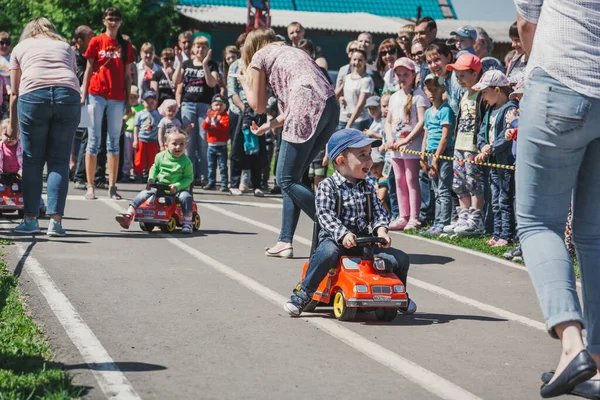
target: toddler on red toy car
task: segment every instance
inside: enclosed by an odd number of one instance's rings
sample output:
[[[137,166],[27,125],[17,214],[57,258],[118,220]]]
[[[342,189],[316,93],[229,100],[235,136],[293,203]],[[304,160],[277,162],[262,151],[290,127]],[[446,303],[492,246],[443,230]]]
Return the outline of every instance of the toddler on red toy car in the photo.
[[[193,181],[193,167],[190,159],[186,156],[185,151],[187,143],[187,136],[182,130],[169,130],[166,134],[166,143],[167,149],[157,154],[155,158],[154,163],[150,169],[147,189],[140,192],[132,202],[126,212],[117,215],[115,219],[123,228],[128,229],[135,217],[136,209],[152,196],[156,193],[151,190],[149,185],[155,182],[169,185],[170,191],[181,205],[182,211],[184,216],[182,233],[192,233],[193,229],[193,223],[192,219],[193,209],[193,200],[192,195],[189,190],[190,186]]]
[[[316,216],[322,228],[319,234],[319,241],[317,247],[311,256],[306,274],[299,288],[295,289],[290,299],[284,306],[285,311],[292,316],[298,317],[311,300],[314,293],[331,268],[336,268],[340,256],[361,254],[356,248],[356,236],[367,234],[369,228],[367,212],[368,196],[373,207],[371,227],[374,235],[385,239],[388,243],[379,246],[375,251],[378,257],[384,260],[405,285],[409,267],[408,256],[402,251],[390,248],[391,240],[388,234],[389,217],[375,193],[373,186],[365,181],[373,163],[371,156],[371,147],[381,145],[381,140],[370,138],[356,129],[343,129],[334,133],[327,145],[328,154],[334,165],[335,172],[332,176],[322,181],[319,185],[315,200]],[[416,305],[411,299],[405,312],[411,314],[416,311]],[[340,204],[340,210],[336,209],[336,204]]]

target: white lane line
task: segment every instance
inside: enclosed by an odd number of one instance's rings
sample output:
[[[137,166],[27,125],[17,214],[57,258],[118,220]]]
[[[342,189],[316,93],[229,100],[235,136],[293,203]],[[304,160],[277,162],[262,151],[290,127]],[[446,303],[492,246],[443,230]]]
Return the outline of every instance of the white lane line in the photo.
[[[235,200],[214,200],[202,199],[196,201],[196,203],[203,204],[222,204],[244,206],[255,207],[260,208],[279,209],[283,208],[281,204],[274,204],[262,202],[237,201]],[[66,200],[73,201],[87,201],[84,196],[74,195],[68,195]],[[118,204],[128,204],[129,200],[124,199],[119,201],[109,200]],[[103,201],[107,201],[110,199],[101,197],[97,199]]]
[[[141,400],[141,398],[107,352],[93,332],[86,324],[67,297],[63,294],[43,267],[33,256],[26,251],[21,244],[15,243],[17,252],[22,260],[25,256],[24,270],[30,275],[69,337],[77,348],[84,360],[88,364],[100,387],[108,399],[121,400]]]
[[[494,314],[508,320],[520,323],[528,327],[530,327],[547,332],[546,328],[544,324],[538,321],[508,311],[503,309],[474,300],[438,286],[421,281],[411,277],[410,283],[427,291],[444,296],[458,302],[478,309],[485,312]],[[251,219],[214,205],[201,204],[202,208],[207,208],[221,214],[278,234],[280,230],[273,226]],[[294,240],[304,245],[311,246],[311,241],[298,235],[294,235]]]
[[[331,320],[311,318],[300,318],[364,354],[375,361],[389,368],[433,394],[445,400],[481,400],[480,398],[438,375],[403,357],[371,341]],[[169,235],[159,234],[159,236],[193,257],[240,284],[261,297],[281,308],[287,298],[247,276],[175,238]],[[118,204],[108,199],[102,199],[101,201],[116,210],[120,209]],[[248,219],[249,223],[265,228],[275,228],[257,221]],[[201,206],[220,212],[230,212],[211,205],[204,204]],[[233,218],[244,217],[231,213]]]

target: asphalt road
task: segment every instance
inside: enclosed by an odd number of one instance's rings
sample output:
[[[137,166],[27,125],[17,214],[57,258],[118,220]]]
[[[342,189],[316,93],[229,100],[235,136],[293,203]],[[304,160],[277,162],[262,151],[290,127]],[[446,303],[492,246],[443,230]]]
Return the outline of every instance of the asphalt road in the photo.
[[[393,246],[405,250],[412,258],[407,289],[419,308],[414,316],[399,315],[392,323],[378,322],[373,313],[359,313],[355,322],[337,322],[327,308],[293,320],[281,308],[297,281],[310,249],[311,224],[304,215],[299,224],[294,250],[296,259],[286,260],[264,257],[263,248],[275,243],[281,216],[281,198],[232,197],[214,192],[197,192],[195,196],[202,219],[201,230],[193,235],[145,233],[135,223],[127,232],[113,220],[117,210],[126,208],[127,201],[83,200],[83,191],[70,189],[64,225],[69,234],[65,239],[14,235],[9,230],[19,221],[1,220],[0,233],[17,244],[5,247],[9,263],[18,275],[33,316],[43,328],[56,352],[56,358],[73,374],[76,384],[87,387],[87,399],[276,399],[339,398],[466,399],[539,399],[540,373],[555,367],[560,345],[546,334],[535,295],[525,268],[476,256],[422,239],[393,234]],[[132,199],[141,185],[122,185],[121,194]]]

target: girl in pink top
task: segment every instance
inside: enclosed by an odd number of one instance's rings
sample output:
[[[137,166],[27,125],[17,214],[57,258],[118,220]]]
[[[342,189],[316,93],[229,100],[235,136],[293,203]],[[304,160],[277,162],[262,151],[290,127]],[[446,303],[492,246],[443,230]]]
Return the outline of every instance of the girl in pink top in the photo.
[[[0,128],[2,141],[0,144],[0,174],[7,173],[15,173],[20,176],[22,175],[23,155],[22,145],[17,137],[8,136],[9,119],[3,119]]]
[[[278,100],[281,111],[280,115],[259,127],[254,123],[251,129],[255,135],[263,135],[268,131],[283,126],[282,139],[276,174],[277,184],[282,188],[283,202],[282,224],[278,244],[264,251],[267,256],[288,258],[293,256],[292,240],[301,210],[314,219],[315,215],[315,202],[314,193],[301,183],[301,178],[318,152],[324,149],[337,124],[339,109],[333,88],[312,58],[304,51],[288,46],[278,41],[274,32],[267,28],[258,28],[249,33],[244,44],[242,58],[247,69],[240,79],[246,95],[248,105],[259,114],[265,112],[268,98],[267,91],[268,86]]]

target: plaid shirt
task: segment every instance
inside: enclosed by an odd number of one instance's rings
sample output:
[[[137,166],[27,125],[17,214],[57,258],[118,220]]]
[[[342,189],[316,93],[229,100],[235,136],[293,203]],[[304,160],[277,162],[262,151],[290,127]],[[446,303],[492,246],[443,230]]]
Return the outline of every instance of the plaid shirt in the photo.
[[[319,185],[315,200],[316,204],[316,214],[322,228],[340,244],[345,235],[351,232],[358,235],[368,228],[367,196],[371,196],[372,212],[371,226],[375,232],[378,227],[388,228],[389,222],[388,214],[377,197],[372,185],[363,180],[354,185],[336,171],[332,176],[322,181]],[[341,211],[338,218],[337,201],[337,196],[341,194]]]

